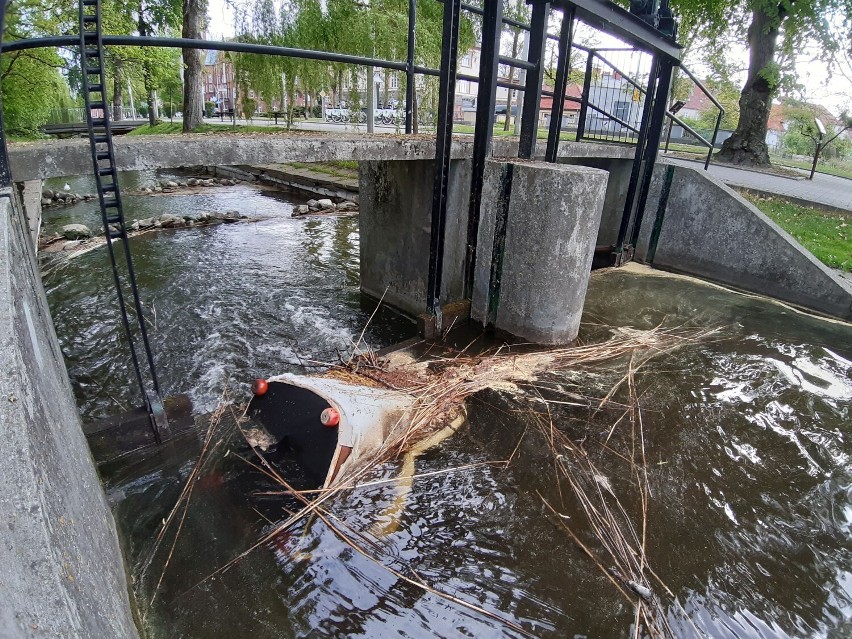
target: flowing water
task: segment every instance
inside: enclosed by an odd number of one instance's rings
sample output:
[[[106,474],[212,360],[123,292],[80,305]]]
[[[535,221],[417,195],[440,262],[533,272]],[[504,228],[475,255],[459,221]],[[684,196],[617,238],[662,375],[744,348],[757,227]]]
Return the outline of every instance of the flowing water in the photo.
[[[648,560],[690,618],[688,622],[673,604],[667,614],[679,637],[852,637],[852,327],[805,316],[779,305],[687,280],[618,270],[592,276],[581,338],[600,341],[618,330],[682,324],[722,328],[715,337],[650,361],[638,372],[649,466]],[[152,546],[152,537],[175,501],[198,456],[198,439],[191,435],[152,455],[131,457],[104,472],[147,629],[152,637],[515,637],[518,633],[483,615],[411,586],[343,543],[320,522],[311,521],[255,550],[228,572],[209,576],[285,518],[281,498],[256,494],[276,487],[234,455],[219,455],[198,482],[167,572],[151,605],[169,546],[162,547],[144,577],[140,569]],[[199,413],[212,409],[227,379],[242,393],[246,379],[302,369],[299,359],[329,360],[351,347],[373,308],[358,293],[358,231],[356,218],[290,220],[291,201],[242,186],[198,195],[127,199],[128,213],[235,209],[267,218],[260,222],[150,234],[132,240],[142,294],[151,314],[156,357],[167,393],[189,392]],[[485,466],[416,480],[395,525],[373,538],[383,563],[520,625],[536,637],[623,637],[631,635],[634,611],[548,515],[538,494],[557,506],[590,545],[579,511],[554,482],[550,453],[504,395],[488,393],[469,402],[469,422],[458,434],[416,460],[418,473],[513,457],[509,466]],[[134,402],[133,386],[117,323],[105,252],[98,250],[75,259],[47,281],[49,300],[83,415],[91,420]],[[636,511],[623,463],[597,448],[617,416],[580,407],[553,404],[554,425],[592,453],[631,513]],[[363,487],[334,502],[331,509],[355,529],[371,530],[396,498],[395,486]],[[572,391],[599,398],[624,374],[626,361],[571,376]],[[413,325],[392,313],[379,311],[365,334],[370,345],[382,346],[412,335]],[[93,215],[90,203],[48,215],[77,220]],[[612,446],[630,446],[624,433],[616,431]],[[232,452],[248,453],[234,442]]]
[[[250,222],[145,234],[132,239],[133,257],[164,396],[186,392],[200,412],[213,409],[227,380],[244,389],[254,377],[301,369],[300,360],[338,361],[338,353],[349,350],[375,307],[359,293],[357,218],[290,219],[293,205],[308,200],[261,190],[248,184],[234,187],[208,189],[194,195],[123,196],[127,221],[169,213],[179,215],[238,210],[254,220]],[[92,420],[138,403],[138,387],[129,364],[106,250],[100,248],[70,260],[47,277],[45,283],[53,317],[83,417]],[[370,345],[387,345],[413,335],[414,323],[382,309],[364,335]],[[71,222],[97,227],[101,216],[95,202],[47,210],[44,225],[49,233]],[[136,188],[169,178],[172,174],[131,173],[122,175],[122,186]],[[92,192],[95,186],[78,177],[53,181],[47,187],[61,188],[66,181],[75,193]]]

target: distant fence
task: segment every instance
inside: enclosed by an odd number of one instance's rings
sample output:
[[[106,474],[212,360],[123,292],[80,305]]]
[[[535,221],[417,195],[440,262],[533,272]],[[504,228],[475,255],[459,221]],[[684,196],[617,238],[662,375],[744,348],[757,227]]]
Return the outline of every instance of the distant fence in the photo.
[[[55,108],[51,109],[47,122],[44,123],[48,125],[81,123],[86,121],[86,109],[83,107],[68,107],[64,108]],[[110,114],[113,120],[136,120],[142,116],[137,110],[126,107],[122,107],[120,117],[116,109],[111,107]]]

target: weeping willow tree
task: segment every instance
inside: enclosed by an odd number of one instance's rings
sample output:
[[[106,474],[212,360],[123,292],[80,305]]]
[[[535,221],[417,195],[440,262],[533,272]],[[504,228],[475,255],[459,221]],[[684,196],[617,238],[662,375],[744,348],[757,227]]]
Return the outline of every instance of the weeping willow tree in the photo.
[[[272,0],[248,0],[237,13],[237,28],[240,41],[342,53],[400,61],[405,59],[407,48],[408,0],[325,0],[282,0],[277,4]],[[243,95],[252,90],[269,104],[276,101],[285,106],[288,126],[292,124],[294,100],[297,94],[305,95],[309,106],[320,92],[327,92],[335,105],[344,100],[357,107],[361,101],[359,87],[365,76],[363,67],[290,58],[245,54],[234,55],[237,82]],[[432,0],[418,0],[415,42],[415,64],[436,67],[440,65],[443,5]],[[475,44],[477,24],[464,17],[460,27],[460,50],[465,51]],[[433,94],[434,78],[425,78],[418,88],[425,95]],[[400,73],[400,92],[405,90],[405,75]],[[349,80],[349,92],[344,91],[345,79]]]
[[[38,134],[38,127],[48,122],[52,109],[68,106],[70,99],[68,86],[60,71],[66,64],[55,48],[44,48],[6,53],[0,56],[0,88],[6,133],[30,137]],[[48,6],[38,0],[15,0],[11,2],[4,2],[6,12],[2,37],[5,42],[23,39],[60,34],[74,26],[74,14],[62,4]]]

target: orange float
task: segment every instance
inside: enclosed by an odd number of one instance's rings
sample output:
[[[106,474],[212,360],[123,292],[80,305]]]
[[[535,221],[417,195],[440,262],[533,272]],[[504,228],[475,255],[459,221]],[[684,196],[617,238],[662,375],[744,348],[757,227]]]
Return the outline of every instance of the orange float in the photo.
[[[330,428],[337,427],[339,423],[340,418],[339,414],[337,410],[331,407],[330,407],[323,410],[320,417],[320,420],[323,425]]]
[[[252,392],[256,395],[261,396],[265,394],[268,390],[268,382],[264,379],[256,379],[252,385]]]

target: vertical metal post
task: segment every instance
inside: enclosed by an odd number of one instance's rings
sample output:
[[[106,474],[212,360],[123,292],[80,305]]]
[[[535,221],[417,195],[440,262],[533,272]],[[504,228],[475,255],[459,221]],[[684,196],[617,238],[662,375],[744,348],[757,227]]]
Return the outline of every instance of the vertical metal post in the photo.
[[[655,165],[658,154],[671,82],[673,65],[669,58],[660,59],[658,74],[658,80],[653,100],[652,112],[645,140],[645,150],[642,176],[636,204],[636,212],[630,239],[630,246],[635,248],[640,232],[648,195]],[[649,97],[651,93],[649,85]]]
[[[550,10],[550,3],[538,0],[533,5],[530,32],[528,61],[534,64],[535,68],[527,71],[526,74],[519,146],[519,158],[531,159],[534,155],[537,134],[545,53],[547,38],[547,27]]]
[[[558,151],[564,107],[565,95],[567,88],[570,69],[570,53],[573,39],[574,17],[575,8],[572,4],[569,9],[564,9],[558,47],[557,67],[550,124],[545,157],[546,162],[556,162]]]
[[[718,134],[721,122],[724,113],[721,109],[717,117],[711,142],[709,151],[705,161],[704,170],[707,171],[711,160]]]
[[[413,67],[414,63],[415,49],[416,7],[416,0],[409,0],[407,53],[406,64],[406,86],[405,109],[405,128],[406,134],[411,134],[413,130],[413,110],[415,86],[415,77]]]
[[[649,264],[653,264],[661,232],[673,180],[674,172],[674,166],[670,165],[667,168],[662,187],[656,215],[644,261]]]
[[[502,28],[503,0],[491,0],[485,3],[482,24],[482,48],[480,58],[480,65],[471,177],[471,191],[468,217],[467,244],[465,268],[465,296],[469,298],[472,294],[476,257],[482,188],[486,160],[491,150],[495,112],[497,84],[499,72],[499,59]]]
[[[581,97],[581,104],[578,117],[579,119],[576,137],[576,141],[581,141],[584,136],[585,132],[588,109],[588,104],[590,97],[590,89],[593,73],[593,63],[595,52],[590,49],[587,53],[587,59],[584,80],[584,84]]]
[[[645,142],[654,102],[655,88],[660,66],[659,55],[653,59],[649,75],[648,86],[633,163],[621,221],[615,247],[615,261],[616,265],[621,263],[624,244],[635,206],[645,147]]]
[[[453,113],[457,67],[458,40],[461,0],[447,0],[444,4],[442,35],[442,54],[439,81],[439,97],[436,144],[435,172],[431,224],[430,253],[427,292],[427,309],[436,317],[436,330],[441,331],[441,317],[440,298],[442,281],[443,259],[453,124]]]
[[[667,131],[665,146],[664,151],[667,154],[669,150],[670,139],[671,137],[672,129],[674,125],[674,120],[670,119]]]

